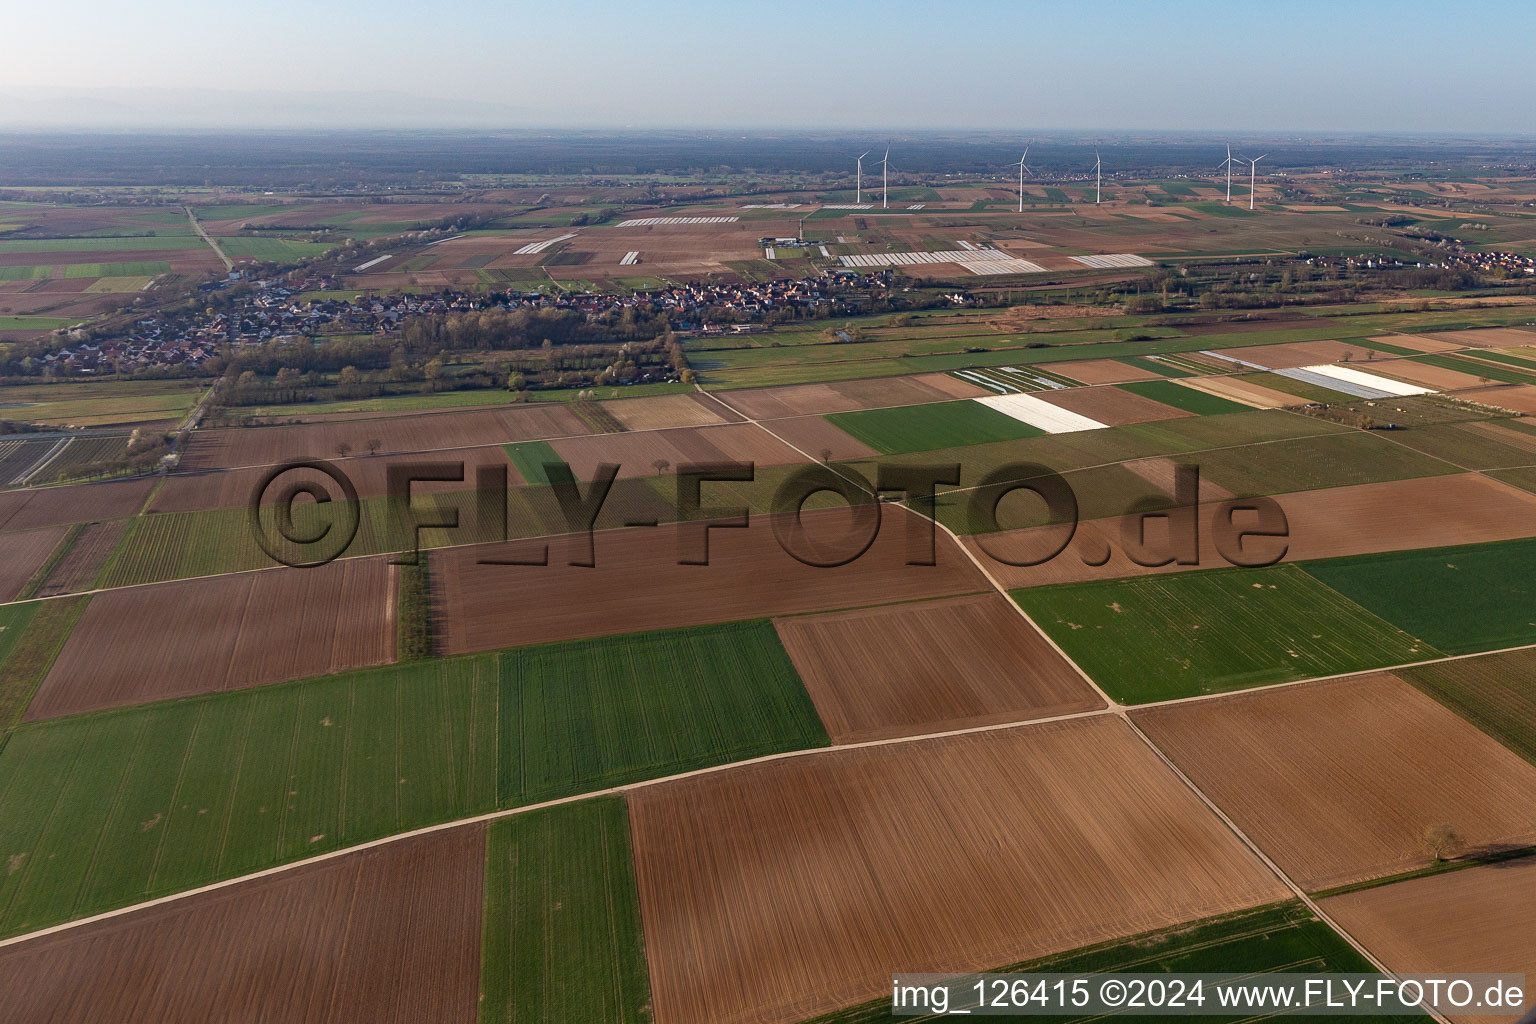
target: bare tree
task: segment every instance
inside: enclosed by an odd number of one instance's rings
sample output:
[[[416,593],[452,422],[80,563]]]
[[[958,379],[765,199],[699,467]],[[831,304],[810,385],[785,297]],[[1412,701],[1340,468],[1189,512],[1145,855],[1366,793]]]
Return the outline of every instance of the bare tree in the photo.
[[[344,458],[348,456],[352,450],[352,446],[347,441],[338,441],[334,447],[334,450],[339,457]]]
[[[829,463],[833,454],[831,448],[823,448],[820,453],[823,463]]]
[[[665,459],[657,459],[652,464],[658,475],[663,474],[670,465],[669,461]]]
[[[1422,840],[1424,848],[1436,863],[1447,860],[1455,856],[1463,848],[1463,840],[1449,824],[1438,824],[1427,827],[1423,835]]]
[[[370,438],[365,442],[365,446],[370,455],[376,455],[382,446],[382,442],[376,438]]]

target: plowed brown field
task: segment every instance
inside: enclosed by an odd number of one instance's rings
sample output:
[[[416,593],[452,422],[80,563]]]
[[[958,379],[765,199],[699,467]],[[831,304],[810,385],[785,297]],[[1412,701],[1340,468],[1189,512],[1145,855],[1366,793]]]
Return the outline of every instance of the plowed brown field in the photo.
[[[537,558],[545,541],[452,548],[433,555],[433,585],[446,653],[456,653],[599,635],[668,628],[984,591],[988,585],[963,553],[941,532],[937,538],[937,566],[907,565],[910,544],[925,545],[927,523],[908,513],[886,508],[876,542],[861,556],[843,567],[823,568],[807,565],[781,550],[768,516],[754,516],[748,529],[710,529],[709,565],[679,565],[679,557],[700,555],[703,523],[603,531],[595,534],[595,569],[568,565],[571,551],[565,538],[548,542],[549,566],[480,565],[479,559]],[[841,511],[807,512],[804,518],[808,535],[840,553],[857,550],[859,538],[848,544],[847,519]]]
[[[380,453],[427,452],[443,449],[590,434],[593,429],[562,404],[544,403],[511,407],[386,418],[273,427],[253,427],[199,431],[194,434],[180,466],[187,471],[269,465],[299,458],[334,459],[338,443],[346,442],[354,455],[363,453],[370,438],[380,441]]]
[[[1514,328],[1479,328],[1467,330],[1426,334],[1426,337],[1462,348],[1471,347],[1515,347],[1536,344],[1536,332]]]
[[[1064,361],[1051,364],[1051,369],[1086,385],[1110,384],[1124,382],[1163,379],[1157,373],[1109,359]]]
[[[807,415],[766,421],[762,425],[814,459],[821,460],[823,451],[829,451],[831,461],[876,457],[878,452],[847,434],[822,416]]]
[[[158,482],[154,477],[134,480],[0,492],[0,531],[18,531],[39,527],[124,517],[136,514]]]
[[[609,401],[601,403],[617,420],[630,430],[647,430],[708,425],[725,422],[724,408],[710,399],[695,393]]]
[[[1273,369],[1292,368],[1317,364],[1340,362],[1347,355],[1355,359],[1361,358],[1370,347],[1367,341],[1346,342],[1328,340],[1322,341],[1299,342],[1224,350],[1217,350],[1219,355],[1230,356]]]
[[[553,449],[567,463],[578,480],[592,480],[599,463],[619,463],[621,479],[657,475],[656,461],[663,460],[670,464],[667,473],[686,463],[751,462],[765,466],[805,462],[806,458],[754,424],[738,423],[705,428],[685,428],[609,434],[562,439],[552,442]]]
[[[0,534],[0,601],[12,601],[19,591],[31,578],[48,558],[68,531],[67,527],[60,526],[12,534]]]
[[[479,466],[505,467],[509,486],[520,486],[525,482],[499,445],[426,452],[408,456],[386,456],[351,458],[334,462],[337,469],[349,478],[363,499],[385,496],[388,492],[387,475],[389,466],[438,462],[463,463],[463,482],[416,482],[411,487],[412,495],[437,492],[474,489]],[[210,472],[171,474],[152,500],[149,511],[158,513],[247,506],[255,490],[270,471],[268,466]],[[267,501],[275,500],[284,484],[297,481],[301,477],[285,475],[267,494]],[[335,494],[336,488],[320,475],[313,475],[312,480],[326,486],[327,493]]]
[[[1110,426],[1119,426],[1137,423],[1190,417],[1194,414],[1112,386],[1104,386],[1040,392],[1037,396],[1042,400]]]
[[[1487,405],[1494,406],[1527,415],[1536,415],[1536,386],[1530,385],[1487,387],[1461,392],[1457,397]]]
[[[1324,909],[1395,974],[1465,973],[1525,973],[1528,986],[1536,971],[1536,858],[1527,858],[1382,886],[1321,901]],[[1521,1015],[1451,1017],[1472,1022],[1513,1021]],[[1527,999],[1526,1008],[1536,1005],[1536,999]]]
[[[1378,341],[1398,347],[1411,349],[1420,352],[1433,353],[1456,350],[1466,345],[1452,343],[1427,336],[1392,334],[1369,338],[1368,341]]]
[[[1485,386],[1477,375],[1415,362],[1405,358],[1369,363],[1368,372],[1378,372],[1384,375],[1439,390],[1460,390]]]
[[[130,520],[120,519],[91,524],[85,528],[66,554],[57,562],[37,592],[37,597],[51,597],[91,589],[121,537]]]
[[[1448,823],[1467,842],[1469,853],[1536,845],[1536,768],[1395,676],[1377,673],[1133,712],[1133,718],[1163,751],[1301,886],[1315,891],[1429,865],[1421,840],[1427,827]]]
[[[834,743],[845,743],[1087,711],[1105,706],[1092,689],[1002,595],[992,594],[774,620],[774,625],[801,676]]]
[[[915,376],[859,380],[723,392],[719,396],[752,419],[766,419],[809,414],[822,414],[922,404],[987,395],[993,393],[946,374],[935,373]]]
[[[1286,890],[1123,724],[1112,716],[797,757],[645,788],[630,795],[634,850],[657,1023],[768,1024],[795,1021],[888,994],[892,970],[968,971],[1001,965],[1283,898]]]
[[[326,674],[345,669],[386,663],[394,659],[394,577],[385,557],[337,562],[315,569],[277,569],[104,592],[93,596],[26,712],[29,720]]]
[[[101,921],[0,949],[0,1024],[152,1021],[156,1024],[207,1024],[212,1021],[334,1022],[474,1024],[478,1007],[485,830],[477,825],[406,840]]]
[[[1478,474],[1458,474],[1419,480],[1394,481],[1284,494],[1276,498],[1287,518],[1289,537],[1285,559],[1289,561],[1519,538],[1536,534],[1536,496]],[[1126,556],[1123,531],[1135,520],[1119,517],[1081,522],[1069,548],[1048,563],[1030,567],[1012,566],[993,558],[990,553],[1016,561],[1039,556],[1059,544],[1062,527],[1038,527],[962,538],[1004,586],[1011,588],[1217,567],[1228,564],[1216,548],[1212,523],[1221,505],[1204,505],[1199,512],[1199,566],[1143,567]],[[1158,550],[1168,531],[1164,521],[1153,519],[1147,529],[1149,547]],[[1280,542],[1265,537],[1245,540],[1245,550],[1261,553],[1274,551]],[[1236,520],[1240,527],[1253,523],[1255,517],[1241,513]],[[1103,565],[1086,564],[1101,558],[1107,546],[1113,553]]]
[[[1303,399],[1234,377],[1207,377],[1203,378],[1185,378],[1180,381],[1184,386],[1220,397],[1225,398],[1258,408],[1281,408],[1302,404]]]

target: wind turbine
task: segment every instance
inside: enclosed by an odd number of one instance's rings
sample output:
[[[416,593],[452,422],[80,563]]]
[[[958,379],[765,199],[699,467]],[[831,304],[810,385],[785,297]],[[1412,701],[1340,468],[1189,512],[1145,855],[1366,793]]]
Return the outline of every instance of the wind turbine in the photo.
[[[885,152],[882,162],[882,208],[888,208],[888,167],[889,145]]]
[[[869,151],[866,151],[859,155],[856,162],[856,203],[861,203],[862,160],[864,156],[868,156]]]
[[[1098,148],[1095,149],[1096,159],[1096,196],[1095,203],[1099,204],[1101,200],[1102,170],[1102,161]]]
[[[1031,169],[1027,167],[1026,162],[1028,149],[1030,144],[1026,144],[1026,146],[1019,162],[1019,213],[1024,213],[1024,174],[1028,170],[1032,173]]]
[[[1227,190],[1226,203],[1230,204],[1231,199],[1232,179],[1232,166],[1241,162],[1233,158],[1229,142],[1227,145],[1227,159],[1217,166],[1224,167],[1227,173]]]
[[[1255,210],[1255,198],[1256,166],[1259,161],[1265,158],[1268,154],[1264,154],[1257,158],[1252,158],[1250,161],[1251,166],[1250,171],[1250,211]]]

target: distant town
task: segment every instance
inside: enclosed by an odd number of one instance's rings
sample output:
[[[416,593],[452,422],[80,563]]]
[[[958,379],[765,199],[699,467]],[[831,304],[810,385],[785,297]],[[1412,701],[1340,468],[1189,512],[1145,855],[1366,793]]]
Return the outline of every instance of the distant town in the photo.
[[[157,368],[196,374],[222,351],[309,338],[319,343],[336,336],[392,336],[411,318],[467,313],[495,308],[564,310],[596,315],[629,309],[667,317],[677,334],[705,336],[753,332],[772,322],[868,311],[876,294],[892,287],[893,272],[835,270],[817,277],[752,283],[678,285],[630,293],[545,292],[444,290],[429,294],[338,297],[339,281],[329,276],[277,277],[244,282],[237,278],[204,286],[201,294],[210,304],[196,313],[169,311],[135,319],[128,330],[74,340],[23,365],[22,370],[46,375],[132,373]]]

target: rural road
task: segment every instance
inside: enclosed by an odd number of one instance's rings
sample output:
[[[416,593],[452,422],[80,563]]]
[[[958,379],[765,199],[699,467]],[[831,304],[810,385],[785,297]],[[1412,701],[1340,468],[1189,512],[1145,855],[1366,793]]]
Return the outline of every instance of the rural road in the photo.
[[[210,247],[224,264],[227,272],[233,272],[233,262],[201,225],[189,205],[184,208],[194,230]]]

